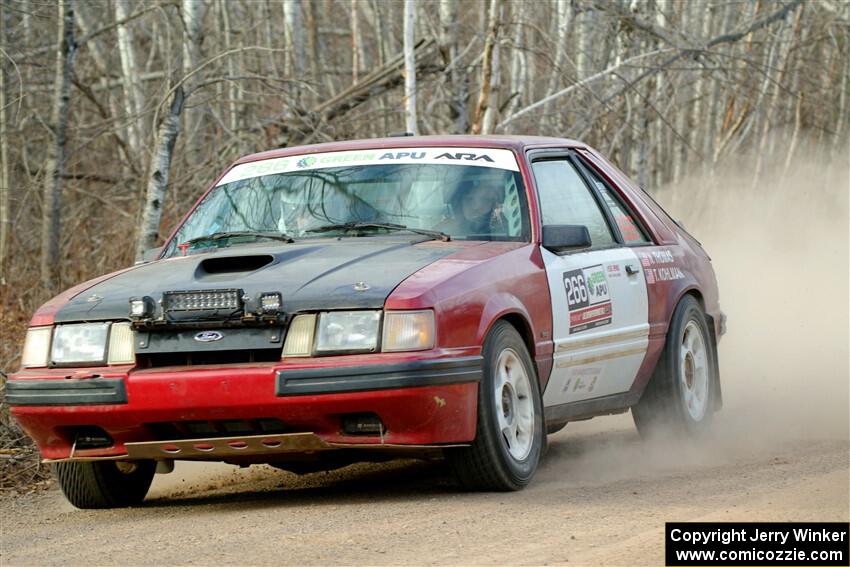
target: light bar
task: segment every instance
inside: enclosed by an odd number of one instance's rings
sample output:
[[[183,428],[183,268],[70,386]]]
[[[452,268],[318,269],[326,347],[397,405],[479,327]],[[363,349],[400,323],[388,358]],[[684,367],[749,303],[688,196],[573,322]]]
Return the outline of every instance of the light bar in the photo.
[[[239,290],[230,289],[222,290],[184,291],[163,293],[163,305],[166,312],[185,311],[218,310],[236,310],[241,307]]]

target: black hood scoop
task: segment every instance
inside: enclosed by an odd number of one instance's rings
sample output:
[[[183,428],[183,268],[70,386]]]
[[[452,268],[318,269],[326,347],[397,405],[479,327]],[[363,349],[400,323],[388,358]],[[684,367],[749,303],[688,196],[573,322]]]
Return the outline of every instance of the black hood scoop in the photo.
[[[251,273],[271,264],[276,259],[271,255],[246,255],[244,256],[236,256],[214,257],[205,259],[199,263],[195,275],[197,279],[202,279],[206,276],[223,274],[234,275]]]

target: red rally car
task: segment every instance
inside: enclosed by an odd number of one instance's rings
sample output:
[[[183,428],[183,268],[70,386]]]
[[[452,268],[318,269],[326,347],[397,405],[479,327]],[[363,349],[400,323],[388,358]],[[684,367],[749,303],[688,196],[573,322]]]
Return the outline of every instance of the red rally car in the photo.
[[[716,345],[725,327],[713,268],[703,248],[644,192],[592,148],[572,140],[537,137],[438,136],[376,139],[289,148],[243,157],[214,182],[163,245],[139,264],[74,287],[41,306],[30,323],[20,369],[6,383],[6,399],[15,417],[55,468],[63,492],[76,507],[91,508],[133,505],[143,501],[155,472],[170,472],[175,460],[223,461],[243,465],[265,463],[297,472],[328,469],[354,462],[409,456],[445,456],[464,488],[515,491],[531,481],[545,448],[546,436],[571,421],[631,410],[641,434],[662,427],[686,434],[704,430],[721,404]]]

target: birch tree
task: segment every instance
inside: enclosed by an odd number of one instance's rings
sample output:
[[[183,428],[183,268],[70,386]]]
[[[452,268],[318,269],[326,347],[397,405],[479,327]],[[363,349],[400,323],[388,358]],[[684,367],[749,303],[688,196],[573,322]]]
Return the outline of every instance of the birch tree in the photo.
[[[135,48],[135,43],[132,30],[128,24],[122,24],[117,26],[118,48],[121,65],[121,74],[125,112],[129,119],[129,125],[127,129],[127,142],[134,155],[139,155],[141,148],[141,139],[144,134],[141,127],[142,123],[140,117],[144,104],[144,96],[138,80],[140,72],[136,63]],[[115,0],[115,12],[117,20],[122,21],[127,19],[130,14],[129,0]]]
[[[7,128],[7,100],[6,91],[7,87],[6,72],[7,62],[5,56],[0,61],[0,285],[5,285],[5,263],[7,252],[7,245],[10,226],[10,197],[9,174],[9,142]],[[4,3],[0,3],[0,52],[5,53],[7,48],[6,35],[6,12]]]
[[[501,84],[500,61],[500,32],[503,13],[503,0],[490,0],[489,18],[487,27],[488,31],[483,56],[481,85],[472,126],[472,134],[491,134],[495,129],[498,110],[498,98]]]
[[[205,6],[203,0],[181,0],[181,16],[183,27],[182,56],[182,69],[184,77],[190,75],[196,69],[202,60],[201,47],[203,36],[203,21]],[[203,158],[202,154],[203,150],[202,140],[198,140],[203,135],[204,119],[204,112],[202,107],[193,107],[186,110],[186,136],[194,160],[199,161]],[[194,80],[188,83],[186,88],[191,89],[194,84]]]
[[[140,260],[146,250],[154,248],[160,235],[160,226],[175,144],[180,131],[180,119],[184,108],[186,95],[183,87],[179,84],[174,90],[169,109],[157,131],[155,147],[147,183],[145,203],[136,248],[136,261]]]
[[[59,264],[61,217],[61,203],[67,154],[67,138],[71,83],[77,47],[75,40],[74,19],[74,0],[59,0],[57,5],[59,22],[55,62],[51,122],[51,129],[53,138],[46,161],[43,188],[41,247],[41,280],[44,287],[49,290],[57,289],[56,275]]]
[[[555,93],[564,76],[567,58],[568,40],[568,34],[570,21],[572,13],[572,4],[571,0],[555,0],[556,9],[555,28],[554,37],[556,42],[556,52],[553,71],[550,76],[546,96],[548,97]],[[543,128],[543,121],[552,113],[554,101],[550,101],[544,108],[543,113],[541,114],[539,127]]]
[[[404,99],[406,122],[406,131],[416,134],[418,130],[418,126],[416,102],[416,64],[414,50],[415,11],[416,7],[415,0],[405,0],[404,11]]]

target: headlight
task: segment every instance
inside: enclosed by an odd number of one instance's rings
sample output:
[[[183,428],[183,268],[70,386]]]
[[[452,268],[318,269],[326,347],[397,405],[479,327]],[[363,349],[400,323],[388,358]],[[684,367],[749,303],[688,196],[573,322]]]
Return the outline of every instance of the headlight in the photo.
[[[82,363],[106,363],[106,355],[107,339],[110,323],[90,323],[88,324],[77,324],[59,325],[55,328],[50,359],[52,363],[60,365],[72,365]]]
[[[435,340],[435,324],[433,311],[425,311],[395,312],[386,312],[384,323],[382,345],[382,349],[384,352],[426,350],[433,348]]]
[[[377,350],[378,340],[378,333],[381,311],[359,311],[341,312],[322,312],[319,317],[316,347],[316,353],[345,352],[373,352]]]
[[[48,356],[50,348],[50,343],[52,327],[48,326],[46,327],[39,327],[29,328],[26,335],[21,364],[23,368],[38,367],[46,367],[48,362]]]

